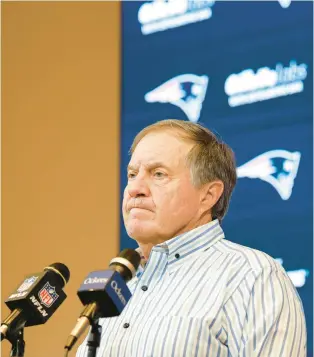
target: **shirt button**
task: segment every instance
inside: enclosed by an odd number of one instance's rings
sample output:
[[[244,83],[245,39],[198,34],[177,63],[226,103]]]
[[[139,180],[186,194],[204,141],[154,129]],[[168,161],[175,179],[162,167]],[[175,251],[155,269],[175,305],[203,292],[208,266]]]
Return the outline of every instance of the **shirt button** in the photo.
[[[131,325],[128,323],[124,323],[123,327],[126,328],[127,328]]]
[[[144,291],[147,291],[148,289],[148,287],[144,285],[145,286],[143,286],[140,288]]]
[[[178,254],[175,254],[175,258],[179,259],[180,258],[180,254],[176,253]]]

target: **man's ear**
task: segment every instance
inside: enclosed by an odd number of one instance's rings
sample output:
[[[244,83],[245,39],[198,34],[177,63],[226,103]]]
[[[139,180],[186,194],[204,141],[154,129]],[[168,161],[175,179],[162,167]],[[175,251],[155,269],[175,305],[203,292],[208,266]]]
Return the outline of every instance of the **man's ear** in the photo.
[[[216,180],[211,182],[204,185],[202,192],[201,201],[202,202],[200,202],[204,209],[204,211],[207,210],[212,209],[212,208],[218,201],[222,194],[224,189],[224,185],[222,181],[218,180]]]

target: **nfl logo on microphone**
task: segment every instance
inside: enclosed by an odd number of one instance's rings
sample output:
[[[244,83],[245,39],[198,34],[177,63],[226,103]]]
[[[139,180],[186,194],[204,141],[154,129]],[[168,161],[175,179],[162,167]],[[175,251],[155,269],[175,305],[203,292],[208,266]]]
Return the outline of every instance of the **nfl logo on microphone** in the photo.
[[[54,287],[49,284],[49,282],[47,282],[44,286],[39,292],[38,295],[41,302],[41,303],[47,307],[49,307],[56,301],[59,296],[56,292]]]

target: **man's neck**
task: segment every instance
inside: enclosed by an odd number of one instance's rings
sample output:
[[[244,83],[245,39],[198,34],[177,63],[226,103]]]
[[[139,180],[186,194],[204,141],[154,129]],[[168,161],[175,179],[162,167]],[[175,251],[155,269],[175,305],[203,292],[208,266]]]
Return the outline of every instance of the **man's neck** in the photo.
[[[151,251],[154,246],[167,240],[168,239],[162,239],[158,242],[150,242],[146,243],[137,241],[138,244],[141,251],[142,258],[147,261],[149,257]],[[170,239],[176,236],[184,233],[194,229],[198,227],[208,223],[212,221],[212,217],[207,215],[204,215],[198,222],[193,224],[192,226],[190,225],[179,231],[172,237],[167,238]]]
[[[142,259],[144,259],[146,261],[148,260],[150,253],[152,249],[155,244],[153,243],[139,243],[138,242],[141,253]]]

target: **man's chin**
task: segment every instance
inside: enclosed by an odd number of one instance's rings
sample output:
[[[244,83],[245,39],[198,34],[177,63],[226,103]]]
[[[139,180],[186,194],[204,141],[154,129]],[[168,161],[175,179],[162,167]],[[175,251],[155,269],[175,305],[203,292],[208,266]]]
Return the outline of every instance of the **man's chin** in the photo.
[[[156,235],[155,230],[151,227],[146,226],[148,225],[142,224],[136,224],[130,223],[132,224],[128,224],[126,228],[127,232],[130,237],[131,238],[137,241],[150,241],[150,237]]]

